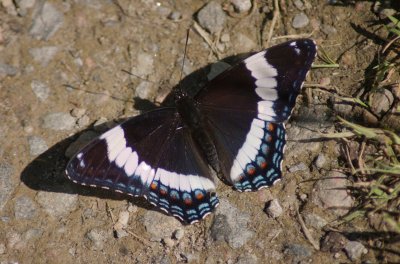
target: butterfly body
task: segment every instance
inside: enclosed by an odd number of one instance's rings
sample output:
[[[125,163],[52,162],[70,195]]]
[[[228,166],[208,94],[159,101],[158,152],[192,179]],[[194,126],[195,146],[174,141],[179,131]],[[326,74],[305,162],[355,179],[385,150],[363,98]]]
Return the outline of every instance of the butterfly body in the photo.
[[[205,217],[218,205],[218,199],[215,194],[216,188],[209,166],[222,178],[239,191],[253,191],[270,186],[281,178],[281,166],[286,138],[283,122],[289,118],[302,84],[316,54],[316,46],[312,40],[304,39],[281,44],[253,55],[218,76],[193,98],[178,89],[175,93],[176,107],[157,109],[130,119],[105,133],[82,149],[69,163],[66,170],[68,178],[83,185],[97,186],[136,196],[143,196],[156,206],[186,222],[193,223]]]

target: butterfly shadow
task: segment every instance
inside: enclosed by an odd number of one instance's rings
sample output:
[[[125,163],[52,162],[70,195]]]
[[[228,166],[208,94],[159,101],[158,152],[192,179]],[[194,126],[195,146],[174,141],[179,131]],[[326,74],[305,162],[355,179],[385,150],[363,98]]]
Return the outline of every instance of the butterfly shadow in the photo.
[[[133,198],[125,194],[115,192],[99,188],[94,188],[73,183],[73,182],[66,178],[65,170],[70,157],[83,147],[90,141],[109,129],[105,124],[86,129],[57,143],[41,154],[25,167],[20,176],[21,181],[29,188],[38,191],[73,194],[96,197],[101,199],[122,200],[128,200],[139,207],[165,213],[157,208],[149,204],[143,197]],[[186,92],[193,97],[208,81],[206,73],[210,71],[212,63],[188,75],[175,87],[171,90],[179,88]],[[159,107],[151,101],[137,97],[133,99],[135,108],[140,111],[145,112]],[[222,61],[233,64],[239,61],[249,53],[224,58]],[[171,92],[160,106],[171,106],[174,102],[173,92]],[[79,146],[75,146],[74,150],[66,158],[66,153],[71,152],[70,147],[80,137],[87,137]],[[120,119],[115,121],[118,124],[123,122],[127,119]],[[120,100],[122,99],[111,96],[114,100]],[[69,85],[65,85],[66,87],[78,89]]]

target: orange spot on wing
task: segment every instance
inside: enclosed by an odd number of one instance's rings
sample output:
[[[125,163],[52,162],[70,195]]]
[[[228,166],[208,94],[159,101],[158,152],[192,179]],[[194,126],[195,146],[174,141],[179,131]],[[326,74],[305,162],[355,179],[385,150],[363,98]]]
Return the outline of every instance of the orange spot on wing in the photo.
[[[153,183],[151,183],[150,187],[152,190],[156,190],[157,189],[157,185],[154,181]]]
[[[255,168],[251,168],[247,170],[247,173],[250,175],[254,175],[256,171]]]
[[[189,205],[188,206],[192,204],[192,200],[188,198],[184,199],[184,201],[185,205]]]
[[[203,193],[198,193],[196,196],[197,199],[200,200],[204,198],[204,197]]]
[[[275,130],[276,125],[272,123],[268,123],[268,128],[267,129],[272,132],[273,131]]]
[[[267,162],[262,162],[260,165],[261,168],[263,169],[267,168]]]
[[[162,195],[166,195],[167,192],[163,189],[160,189],[160,194]]]

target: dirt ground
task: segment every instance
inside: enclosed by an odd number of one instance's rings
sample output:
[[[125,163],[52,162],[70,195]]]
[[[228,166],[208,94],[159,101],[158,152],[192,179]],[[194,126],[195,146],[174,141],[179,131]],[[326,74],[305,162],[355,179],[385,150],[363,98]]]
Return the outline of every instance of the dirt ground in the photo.
[[[394,245],[386,245],[390,250],[384,251],[373,237],[362,236],[372,230],[366,218],[330,228],[325,227],[358,203],[349,196],[340,211],[333,211],[319,201],[318,180],[337,171],[346,172],[339,141],[322,139],[317,132],[335,132],[335,115],[331,93],[311,88],[304,89],[291,119],[287,122],[288,138],[282,181],[269,189],[254,193],[239,193],[219,182],[217,192],[223,205],[201,222],[193,225],[182,225],[172,218],[157,211],[143,199],[131,199],[122,195],[75,185],[63,177],[66,163],[81,141],[86,141],[117,122],[159,105],[179,82],[185,45],[186,33],[207,1],[104,1],[96,0],[74,1],[3,1],[0,12],[0,263],[265,263],[291,263],[400,262],[399,249]],[[360,1],[356,5],[344,1],[330,6],[327,1],[309,1],[281,1],[281,10],[269,46],[297,37],[310,37],[340,65],[336,68],[320,68],[312,70],[306,84],[328,83],[342,94],[353,98],[364,88],[367,71],[376,59],[377,51],[382,43],[371,35],[385,32],[378,14],[373,11],[374,1]],[[221,58],[235,58],[239,54],[258,51],[266,47],[274,9],[271,1],[254,1],[252,9],[242,13],[235,11],[229,1],[221,1],[226,20],[219,34],[208,34],[211,40],[219,39],[213,50],[196,30],[191,30],[183,75],[189,75],[182,84],[187,89],[198,89],[206,84],[210,66]],[[346,240],[360,242],[362,254],[355,257],[347,250],[317,250],[310,241],[319,244],[330,231],[341,231]],[[283,211],[275,219],[263,211],[275,198]],[[125,212],[129,215],[128,224],[121,232],[114,224]],[[293,28],[294,18],[303,12],[308,21],[304,26]],[[297,207],[312,238],[307,237],[298,216]],[[218,221],[225,217],[222,223],[233,224],[228,231],[224,225],[218,226]],[[335,182],[344,189],[349,175],[345,173],[344,184]],[[315,64],[324,64],[318,58]]]

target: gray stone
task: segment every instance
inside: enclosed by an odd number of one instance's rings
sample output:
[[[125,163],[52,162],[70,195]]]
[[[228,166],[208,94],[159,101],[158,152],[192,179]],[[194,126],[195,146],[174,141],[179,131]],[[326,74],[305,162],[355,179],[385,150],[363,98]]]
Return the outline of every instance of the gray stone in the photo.
[[[288,168],[288,170],[291,174],[292,173],[299,171],[308,171],[308,168],[306,164],[302,162],[300,163],[299,163]]]
[[[344,248],[345,251],[350,260],[355,261],[356,261],[360,259],[362,255],[368,253],[368,251],[364,246],[363,244],[357,241],[348,241]]]
[[[43,117],[43,127],[46,128],[58,131],[66,130],[70,130],[74,128],[76,123],[76,119],[69,114],[71,113],[57,112],[55,113],[50,113]]]
[[[165,215],[159,212],[153,211],[147,211],[143,219],[144,224],[147,232],[152,236],[151,241],[159,241],[160,239],[168,237],[169,238],[171,237],[175,230],[183,228],[182,224],[178,220],[173,217]]]
[[[241,247],[247,243],[254,235],[254,232],[248,229],[247,226],[250,219],[249,215],[241,211],[232,205],[225,199],[220,199],[220,204],[218,207],[211,230],[211,237],[216,241],[223,241],[227,242],[229,246],[236,249]]]
[[[9,198],[15,187],[14,184],[13,178],[14,170],[12,166],[6,163],[0,163],[0,213],[7,202]]]
[[[39,203],[46,213],[52,217],[57,218],[65,216],[76,209],[78,205],[78,194],[59,193],[42,191],[39,191],[36,197],[37,202]]]
[[[394,97],[392,93],[388,90],[387,89],[383,89],[378,91],[371,94],[370,97],[370,104],[372,112],[376,114],[377,116],[381,116],[387,112],[390,108],[394,101]]]
[[[302,28],[308,25],[309,23],[309,19],[306,14],[302,12],[303,13],[296,14],[292,22],[292,27],[298,29]]]
[[[82,133],[78,138],[78,139],[69,145],[65,152],[65,156],[68,158],[72,158],[73,155],[77,154],[77,152],[92,140],[98,136],[99,134],[95,132],[91,131],[89,131]]]
[[[315,160],[314,165],[315,163],[315,166],[319,169],[324,168],[326,164],[326,160],[327,161],[324,154],[320,153]]]
[[[33,80],[31,83],[31,88],[35,94],[37,98],[41,101],[45,101],[48,97],[50,93],[50,89],[46,84],[36,80]]]
[[[14,1],[17,8],[17,11],[20,16],[24,16],[28,13],[28,9],[32,8],[35,4],[35,0],[16,0]]]
[[[86,112],[86,109],[80,108],[75,108],[71,110],[71,115],[74,117],[79,118],[83,116]]]
[[[290,256],[295,258],[297,260],[301,260],[306,258],[311,257],[312,253],[311,249],[307,246],[306,246],[299,244],[288,244],[285,246],[284,253]]]
[[[15,200],[14,211],[15,218],[18,220],[25,219],[31,219],[37,215],[37,207],[33,200],[30,197],[26,196],[20,196]]]
[[[53,36],[58,29],[62,26],[63,22],[63,14],[56,9],[52,4],[46,1],[44,4],[40,4],[37,9],[34,15],[33,22],[29,32],[31,36],[37,39],[42,40],[47,40]]]
[[[257,256],[253,254],[247,253],[246,253],[242,255],[237,259],[236,264],[255,264],[259,263]]]
[[[216,2],[212,1],[211,1],[203,7],[198,13],[197,18],[200,25],[208,31],[213,34],[221,31],[224,27],[226,20],[226,16],[220,4]]]
[[[4,243],[0,243],[0,255],[7,253],[6,252],[6,247]]]
[[[77,122],[76,122],[78,127],[80,128],[84,128],[88,126],[90,123],[90,119],[88,115],[83,115],[82,117],[78,118]]]
[[[42,67],[46,67],[53,58],[58,51],[58,47],[52,46],[44,46],[46,47],[34,48],[30,48],[29,51],[30,55],[32,56],[34,61],[40,64],[41,64]]]
[[[18,70],[14,67],[8,64],[2,63],[0,61],[0,78],[6,76],[15,76],[18,72]]]
[[[345,174],[335,171],[331,171],[327,176],[322,178],[315,183],[314,189],[312,193],[312,202],[317,205],[325,209],[329,209],[336,214],[341,216],[347,213],[353,205],[354,201],[352,197],[348,194],[347,189],[347,178]]]
[[[274,200],[269,201],[266,208],[266,212],[270,217],[275,218],[279,217],[283,212],[283,210],[277,199],[272,199]]]
[[[314,228],[315,229],[320,229],[327,225],[327,221],[321,217],[315,214],[311,213],[309,214],[305,214],[303,217],[306,225]]]
[[[184,230],[182,229],[177,229],[176,231],[175,229],[173,236],[175,239],[179,241],[180,240],[184,237]]]
[[[337,32],[336,28],[330,25],[324,24],[321,27],[321,31],[327,35],[330,36],[335,35]]]
[[[30,228],[32,229],[28,229],[23,235],[22,234],[23,240],[27,241],[31,240],[35,240],[41,237],[43,233],[43,230],[36,228]]]
[[[251,9],[252,5],[250,0],[230,0],[230,1],[234,7],[236,11],[238,11],[240,13],[247,12]]]
[[[300,0],[294,0],[293,3],[296,7],[298,9],[302,11],[305,10],[305,6],[303,2]]]
[[[48,148],[47,144],[43,138],[36,136],[29,136],[28,138],[28,142],[30,150],[30,155],[32,156],[36,156],[41,154],[48,150]]]
[[[107,240],[108,236],[107,232],[98,228],[93,228],[95,229],[91,229],[87,234],[86,232],[86,238],[88,238],[90,240],[91,244],[91,249],[95,251],[99,251],[103,249],[104,247],[104,245]]]
[[[146,81],[142,81],[135,89],[135,97],[140,97],[138,98],[144,99],[151,100],[152,98],[155,94],[155,92],[153,88],[156,87],[151,83]]]
[[[182,14],[178,11],[174,11],[170,13],[168,17],[171,20],[177,22],[175,21],[180,21],[182,18]]]
[[[163,237],[163,242],[166,247],[173,247],[175,245],[175,241],[168,237],[164,238]]]
[[[142,52],[137,55],[137,61],[136,59],[137,64],[132,69],[132,74],[136,75],[140,77],[144,78],[149,75],[153,74],[154,68],[154,55]]]
[[[338,232],[330,232],[322,239],[321,244],[321,251],[323,252],[327,252],[336,253],[342,250],[347,243],[348,241],[346,237]]]

